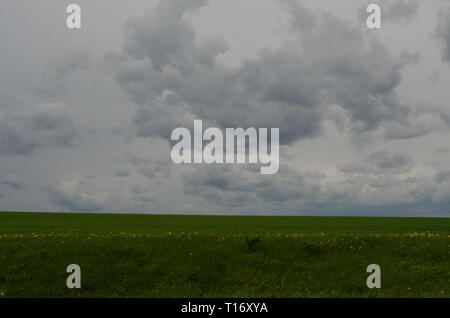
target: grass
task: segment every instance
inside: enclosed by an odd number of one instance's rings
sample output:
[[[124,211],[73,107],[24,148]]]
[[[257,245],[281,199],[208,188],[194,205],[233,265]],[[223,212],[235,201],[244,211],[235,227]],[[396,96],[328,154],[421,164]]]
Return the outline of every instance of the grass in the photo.
[[[450,297],[450,264],[449,259],[450,235],[450,219],[416,218],[297,217],[202,216],[67,214],[13,213],[0,213],[0,297]],[[82,272],[82,288],[78,290],[66,288],[66,266],[73,263],[80,265]],[[382,289],[368,289],[366,285],[366,267],[370,264],[381,265]]]

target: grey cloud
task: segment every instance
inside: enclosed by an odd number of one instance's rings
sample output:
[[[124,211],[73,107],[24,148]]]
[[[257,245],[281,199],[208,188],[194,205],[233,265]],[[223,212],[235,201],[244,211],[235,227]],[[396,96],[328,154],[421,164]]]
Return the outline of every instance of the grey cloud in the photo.
[[[414,162],[407,155],[399,153],[391,153],[383,150],[381,151],[374,152],[367,156],[364,161],[360,162],[355,162],[338,167],[340,171],[346,174],[363,174],[372,173],[377,174],[390,173],[388,174],[396,173],[400,173],[407,172],[414,166]]]
[[[233,206],[240,205],[249,207],[257,200],[259,203],[264,202],[273,202],[271,203],[294,201],[304,199],[309,199],[315,196],[320,189],[320,181],[324,176],[313,173],[300,173],[293,169],[286,167],[282,168],[278,174],[272,177],[262,176],[256,167],[248,166],[242,168],[221,166],[204,167],[184,176],[183,183],[184,193],[191,196],[202,196],[208,201],[218,204],[219,202],[227,206],[229,201]],[[227,198],[223,200],[220,198]]]
[[[130,188],[130,192],[134,194],[135,195],[139,195],[144,193],[145,192],[144,188],[140,185],[132,185]]]
[[[33,94],[35,94],[35,99],[40,99],[46,102],[54,103],[60,100],[64,100],[68,97],[65,94],[73,88],[68,86],[68,80],[70,80],[71,76],[78,72],[85,71],[92,67],[94,61],[86,49],[74,48],[74,49],[65,51],[53,58],[53,60],[44,66],[42,72],[39,73],[39,82],[35,82],[32,89]]]
[[[13,175],[9,174],[4,177],[5,178],[0,179],[0,184],[2,184],[11,188],[15,190],[24,190],[25,188],[25,187],[21,181],[16,177]]]
[[[58,186],[52,187],[43,187],[41,190],[48,194],[51,201],[66,211],[75,212],[95,212],[104,210],[109,194],[105,193],[96,193],[88,191],[85,188],[78,180],[74,180],[66,182],[61,182]]]
[[[372,154],[367,158],[368,162],[374,163],[378,169],[385,170],[395,170],[404,169],[411,166],[412,160],[407,156],[403,154],[392,154],[385,151],[379,151]]]
[[[131,195],[131,200],[136,203],[138,207],[144,207],[148,205],[150,203],[155,203],[157,200],[157,195],[154,194],[156,193],[150,193],[146,187],[141,185],[136,184],[131,186],[130,186],[128,190]]]
[[[434,129],[431,127],[426,127],[422,125],[415,125],[410,122],[407,122],[403,124],[397,123],[391,123],[385,126],[385,134],[384,136],[388,139],[410,139],[422,136],[427,134]]]
[[[4,94],[0,94],[0,155],[7,155],[11,154],[22,155],[29,155],[38,148],[51,147],[72,147],[77,137],[77,131],[74,125],[74,121],[68,109],[64,104],[54,103],[48,103],[24,99],[23,100],[5,97]]]
[[[254,172],[252,169],[244,170],[239,170],[231,167],[216,165],[218,166],[206,167],[202,167],[203,169],[194,170],[195,172],[186,176],[184,180],[184,192],[190,195],[194,195],[198,193],[202,193],[206,188],[211,188],[226,192],[252,192],[264,184],[264,181],[258,181],[254,179]]]
[[[369,4],[374,3],[379,4],[382,10],[382,21],[390,23],[406,23],[416,16],[419,10],[419,0],[379,0],[375,2],[373,1],[366,1],[361,7],[359,14],[361,20],[365,21],[367,17],[366,9]]]
[[[404,19],[408,20],[417,15],[419,8],[419,2],[416,0],[391,0],[391,3],[387,4],[387,9],[385,13],[385,18],[392,21]]]
[[[48,189],[47,192],[50,196],[50,200],[67,211],[74,212],[94,212],[103,210],[103,205],[99,204],[93,200],[87,198],[83,198],[82,194],[72,196],[53,189]],[[84,194],[85,196],[90,194]]]
[[[434,181],[438,183],[442,183],[450,180],[450,170],[442,170],[444,171],[439,171],[434,174],[433,179]]]
[[[170,158],[144,158],[134,155],[128,155],[126,159],[128,163],[137,168],[142,175],[147,178],[165,178],[171,175],[171,164]]]
[[[136,115],[133,121],[133,125],[135,126],[135,132],[137,136],[144,137],[158,136],[167,139],[169,139],[173,129],[177,127],[186,127],[191,125],[194,119],[188,111],[184,110],[182,106],[178,107],[163,103],[161,104],[150,104],[143,106],[137,110]]]
[[[366,41],[361,30],[329,14],[316,14],[294,1],[283,1],[283,7],[291,17],[292,31],[299,38],[295,41],[286,43],[276,50],[263,50],[257,58],[244,60],[238,68],[226,68],[214,62],[217,55],[226,51],[228,45],[219,39],[197,43],[195,31],[189,21],[184,18],[182,13],[206,5],[205,1],[196,1],[186,5],[176,1],[161,1],[154,11],[148,11],[143,17],[130,20],[126,26],[123,54],[108,57],[115,65],[117,81],[128,93],[138,107],[133,124],[136,135],[145,137],[156,136],[167,138],[174,128],[191,124],[194,117],[209,120],[222,127],[279,127],[281,144],[291,143],[301,138],[310,138],[320,135],[323,115],[328,104],[339,105],[348,111],[353,123],[351,129],[356,132],[376,130],[383,123],[403,122],[410,110],[398,101],[396,90],[402,79],[401,70],[411,61],[402,56],[394,58],[389,55],[383,44],[374,40]]]
[[[438,64],[419,63],[420,53],[399,53],[404,46],[419,48],[424,61],[435,55],[433,44],[426,36],[435,28],[432,15],[437,4],[421,2],[425,10],[418,15],[418,0],[382,0],[384,28],[412,21],[425,29],[410,39],[411,31],[396,26],[396,37],[386,36],[386,32],[367,31],[361,20],[355,24],[356,1],[347,2],[334,16],[335,1],[281,0],[282,16],[278,12],[256,11],[240,12],[235,21],[216,21],[205,15],[221,13],[215,5],[203,10],[207,0],[162,0],[154,9],[143,12],[140,4],[115,5],[107,28],[97,28],[95,20],[85,31],[96,27],[96,32],[75,32],[73,38],[57,31],[50,37],[35,38],[20,28],[20,19],[12,14],[1,21],[18,36],[5,41],[6,54],[0,54],[1,86],[7,93],[0,93],[0,155],[28,155],[38,151],[39,155],[26,158],[2,157],[2,172],[20,175],[23,180],[0,178],[3,207],[73,211],[227,213],[387,215],[449,215],[450,177],[444,155],[450,153],[444,147],[439,151],[441,157],[434,156],[432,150],[446,145],[450,114],[445,108],[434,109],[415,100],[421,95],[431,105],[446,100],[445,86],[449,71]],[[260,175],[259,165],[231,166],[173,165],[170,160],[170,132],[178,126],[192,128],[194,119],[203,119],[204,124],[219,127],[279,127],[282,146],[280,173],[269,177]],[[449,42],[449,13],[442,10],[435,33],[442,46],[442,59],[450,63]],[[89,132],[94,125],[98,132],[71,150],[57,151],[47,148],[72,147],[78,139],[77,126]],[[277,17],[286,17],[281,42],[271,34],[263,34]],[[335,164],[355,155],[355,142],[370,154],[334,169]],[[41,45],[35,52],[24,54],[10,44],[20,44]],[[43,2],[37,15],[30,15],[30,25],[42,18],[51,19]],[[397,145],[409,154],[385,151],[371,152],[376,146],[391,149]],[[110,54],[105,51],[116,50],[122,40],[116,33],[125,19],[122,49]],[[216,28],[226,28],[227,39],[220,36],[201,38],[204,34],[214,34]],[[434,86],[426,82],[429,75],[438,69],[440,77]],[[80,176],[80,180],[53,184],[61,176]],[[223,5],[229,15],[235,7],[227,2]],[[34,167],[25,175],[20,174],[25,165]],[[106,55],[99,65],[91,57]],[[272,47],[253,51],[265,42]],[[119,138],[118,134],[149,138]],[[88,51],[71,49],[85,44]],[[46,195],[35,191],[42,185],[50,185],[42,189]],[[237,56],[252,55],[239,63]],[[254,40],[247,30],[257,30]],[[139,153],[125,160],[125,153]],[[96,4],[91,14],[102,11]],[[131,174],[133,178],[117,179]],[[81,105],[94,100],[94,105]],[[11,191],[22,187],[27,191]],[[431,131],[439,134],[426,137]],[[319,169],[322,174],[308,169]]]
[[[293,31],[302,31],[307,30],[313,28],[316,24],[316,19],[312,12],[309,11],[301,2],[294,0],[280,0],[280,3],[283,9],[287,12],[292,12],[289,16],[290,22],[291,27]]]
[[[438,13],[437,24],[435,34],[440,43],[441,47],[442,60],[445,62],[450,62],[450,7],[443,9]]]
[[[437,149],[432,153],[439,155],[443,155],[450,154],[450,148],[448,147],[441,147]]]
[[[80,49],[69,50],[58,56],[56,60],[53,60],[51,64],[46,65],[43,75],[44,80],[49,81],[51,85],[55,84],[62,84],[62,81],[74,72],[88,69],[91,65],[92,61],[91,57],[88,52],[84,49],[78,48]]]
[[[153,160],[147,160],[139,166],[139,171],[144,177],[154,179],[159,178],[163,178],[167,177],[171,175],[171,162],[167,161],[171,159],[164,160],[162,159],[155,159]]]
[[[57,56],[52,62],[45,65],[43,69],[33,81],[29,83],[29,88],[25,91],[14,92],[10,90],[6,91],[0,87],[0,154],[5,155],[13,154],[20,155],[29,155],[39,148],[54,147],[72,147],[79,136],[74,120],[74,116],[64,101],[67,97],[61,98],[61,91],[65,84],[65,80],[70,74],[79,70],[85,70],[90,66],[91,60],[88,53],[83,50],[73,50]]]
[[[140,59],[146,57],[151,57],[151,61],[155,69],[161,73],[163,67],[170,65],[180,70],[187,71],[191,69],[191,64],[196,62],[194,59],[199,55],[207,60],[211,58],[216,54],[221,51],[221,45],[218,46],[216,42],[210,43],[203,43],[205,50],[201,51],[195,44],[195,33],[191,24],[183,19],[183,15],[187,12],[196,10],[207,4],[207,0],[190,0],[186,1],[168,0],[159,2],[155,10],[148,10],[141,19],[130,19],[126,25],[125,30],[127,37],[125,38],[124,49],[125,53]],[[213,56],[208,56],[208,52]]]
[[[131,175],[131,171],[130,170],[126,168],[121,168],[123,169],[117,169],[113,171],[112,176],[115,177],[127,177]]]
[[[166,176],[170,174],[170,170],[169,165],[165,164],[163,165],[148,165],[140,169],[140,173],[145,177],[149,178],[153,178],[163,175],[161,176]]]
[[[445,108],[441,109],[421,104],[416,107],[411,107],[407,115],[403,119],[396,122],[390,122],[385,125],[384,130],[384,137],[387,139],[410,139],[423,136],[433,132],[438,132],[445,133],[450,126],[450,117],[448,112]]]
[[[429,202],[435,197],[442,199],[445,192],[437,193],[437,187],[424,176],[416,177],[401,174],[409,169],[409,161],[400,155],[384,154],[380,152],[368,155],[368,160],[373,161],[372,167],[346,174],[340,180],[315,172],[301,172],[291,168],[285,167],[275,176],[268,178],[260,175],[250,167],[228,167],[216,166],[197,169],[185,175],[183,179],[183,186],[186,204],[196,204],[207,210],[214,211],[265,212],[269,213],[300,214],[334,214],[359,215],[367,213],[376,216],[376,207],[381,210],[392,209],[386,214],[391,214],[406,206]]]
[[[138,166],[146,163],[150,160],[146,158],[142,158],[135,155],[127,155],[126,160],[134,166]]]

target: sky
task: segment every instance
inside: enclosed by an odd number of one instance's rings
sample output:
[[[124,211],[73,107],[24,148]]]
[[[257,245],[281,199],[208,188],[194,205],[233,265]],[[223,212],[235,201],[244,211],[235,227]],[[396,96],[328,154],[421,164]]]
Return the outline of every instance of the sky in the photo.
[[[126,2],[118,0],[66,0],[16,1],[0,0],[0,210],[11,211],[297,215],[337,215],[450,217],[450,4],[443,0],[381,0],[377,1],[335,0],[135,0]],[[205,126],[221,128],[275,127],[280,129],[280,170],[274,175],[260,175],[259,164],[174,164],[171,159],[171,132],[178,127],[192,128],[195,119],[203,120]],[[378,3],[382,9],[382,29],[367,29],[365,8],[370,3]],[[68,29],[66,8],[72,2],[81,6],[82,29]]]

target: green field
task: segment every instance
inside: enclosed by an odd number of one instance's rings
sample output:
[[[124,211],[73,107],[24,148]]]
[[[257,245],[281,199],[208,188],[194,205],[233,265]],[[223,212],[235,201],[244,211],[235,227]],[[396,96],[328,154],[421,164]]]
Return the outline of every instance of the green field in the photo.
[[[286,217],[252,216],[186,216],[24,213],[2,212],[0,216],[0,297],[450,297],[450,218],[375,218],[353,217]],[[68,289],[66,285],[66,266],[74,263],[80,265],[82,273],[82,289]],[[366,285],[366,267],[370,264],[381,265],[382,288],[369,290]]]

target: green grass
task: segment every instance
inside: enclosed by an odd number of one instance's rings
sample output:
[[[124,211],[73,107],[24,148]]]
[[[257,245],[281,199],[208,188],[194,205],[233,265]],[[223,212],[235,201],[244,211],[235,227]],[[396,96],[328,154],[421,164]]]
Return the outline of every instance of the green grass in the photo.
[[[256,234],[275,233],[317,233],[321,232],[337,234],[395,233],[427,232],[440,233],[450,233],[450,218],[377,218],[355,217],[303,217],[273,216],[205,216],[169,215],[144,215],[104,214],[30,213],[0,212],[0,233],[24,233],[39,232],[47,233],[54,232],[69,232],[83,234],[120,232],[147,233],[188,232],[211,233],[210,232],[227,234],[234,233]]]
[[[0,213],[0,297],[405,297],[450,297],[450,218],[395,218],[204,216],[120,215],[80,214],[4,213]],[[80,265],[82,270],[82,289],[72,291],[66,287],[66,266],[73,263]],[[366,285],[366,267],[370,264],[379,264],[382,271],[382,289],[368,289]]]

